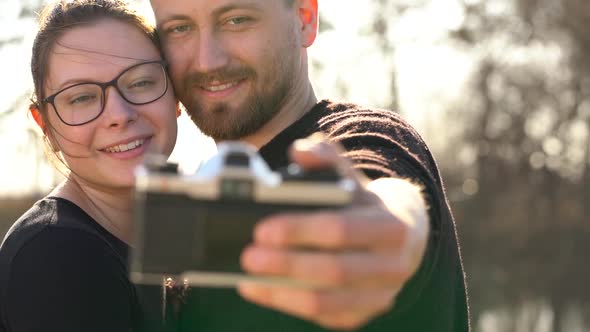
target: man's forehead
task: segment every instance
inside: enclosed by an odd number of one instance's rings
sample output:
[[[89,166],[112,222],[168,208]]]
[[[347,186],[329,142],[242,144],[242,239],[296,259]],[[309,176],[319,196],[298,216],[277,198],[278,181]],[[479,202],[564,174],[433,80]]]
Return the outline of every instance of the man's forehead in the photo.
[[[271,4],[276,1],[285,1],[283,0],[149,0],[157,18],[162,13],[174,12],[176,15],[178,11],[183,11],[183,14],[189,14],[185,11],[198,10],[204,10],[213,11],[223,7],[259,7],[265,5]]]
[[[150,0],[151,5],[158,5],[162,6],[171,5],[197,6],[211,5],[213,6],[222,5],[230,3],[240,4],[247,3],[271,3],[277,1],[285,1],[283,0]]]

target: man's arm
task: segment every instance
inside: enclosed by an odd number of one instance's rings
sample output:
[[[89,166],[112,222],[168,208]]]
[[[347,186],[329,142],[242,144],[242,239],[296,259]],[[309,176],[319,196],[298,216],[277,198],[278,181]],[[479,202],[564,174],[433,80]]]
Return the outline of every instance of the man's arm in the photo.
[[[320,289],[292,289],[244,284],[239,287],[240,294],[250,301],[312,321],[329,328],[356,328],[392,307],[397,294],[419,267],[428,241],[429,223],[426,204],[419,186],[403,179],[385,178],[369,181],[355,171],[333,146],[323,143],[302,141],[306,144],[296,144],[292,157],[295,161],[308,168],[336,164],[358,180],[358,189],[353,205],[344,211],[328,211],[306,214],[283,214],[270,217],[262,221],[256,228],[254,245],[246,250],[242,257],[243,266],[250,273],[288,277],[325,285]]]

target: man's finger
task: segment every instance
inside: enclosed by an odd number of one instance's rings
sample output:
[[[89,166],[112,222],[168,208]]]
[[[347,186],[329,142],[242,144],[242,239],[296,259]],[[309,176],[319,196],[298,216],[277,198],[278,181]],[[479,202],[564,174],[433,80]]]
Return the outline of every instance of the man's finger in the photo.
[[[323,135],[318,135],[316,134],[304,139],[301,139],[294,142],[289,151],[289,154],[293,161],[304,164],[309,168],[324,167],[340,163],[352,166],[349,160],[341,157],[343,150],[337,145],[328,141]]]
[[[350,252],[334,254],[317,251],[291,251],[272,249],[261,247],[250,247],[245,250],[242,256],[242,266],[245,271],[254,274],[272,276],[278,276],[320,286],[326,289],[332,289],[348,287],[363,288],[400,288],[404,282],[412,274],[412,268],[407,260],[387,253]]]
[[[307,138],[298,140],[294,142],[289,151],[289,155],[291,160],[306,169],[314,169],[330,167],[338,170],[343,175],[360,183],[368,182],[366,177],[359,171],[354,168],[352,162],[348,159],[344,157],[345,153],[344,149],[340,146],[334,143],[328,141],[324,135],[317,133]]]
[[[363,319],[356,319],[359,324],[390,308],[397,292],[380,290],[366,290],[316,291],[263,286],[257,284],[245,283],[238,286],[238,293],[247,300],[257,304],[308,320],[331,325],[335,327],[337,322],[331,322],[330,317],[334,320],[339,318],[344,321],[343,317],[356,317],[361,312]],[[349,325],[351,319],[347,319]]]
[[[402,247],[408,230],[406,225],[383,211],[368,207],[362,209],[361,208],[337,211],[327,211],[302,214],[280,214],[269,217],[261,221],[256,227],[254,233],[254,242],[261,245],[280,247],[290,246],[334,250],[359,249],[377,249],[381,248],[396,249]]]

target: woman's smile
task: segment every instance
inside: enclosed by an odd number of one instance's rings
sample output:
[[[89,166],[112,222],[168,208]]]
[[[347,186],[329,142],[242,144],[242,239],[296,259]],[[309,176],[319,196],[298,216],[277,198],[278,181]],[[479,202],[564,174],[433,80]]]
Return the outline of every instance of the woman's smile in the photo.
[[[106,153],[110,157],[118,159],[133,159],[138,157],[143,156],[148,149],[150,145],[151,140],[151,136],[149,137],[137,138],[125,141],[121,143],[116,144],[100,150],[102,152]]]

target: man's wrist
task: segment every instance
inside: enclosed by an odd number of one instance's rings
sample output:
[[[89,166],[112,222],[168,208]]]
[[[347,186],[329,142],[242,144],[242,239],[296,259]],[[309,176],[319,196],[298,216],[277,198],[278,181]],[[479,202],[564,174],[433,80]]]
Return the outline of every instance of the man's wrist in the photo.
[[[415,184],[405,179],[391,178],[382,178],[372,181],[367,185],[367,189],[377,195],[386,208],[393,214],[398,221],[404,223],[407,227],[407,232],[403,246],[401,248],[402,257],[406,258],[414,273],[420,264],[427,246],[430,229],[429,215],[426,203],[421,186]]]

